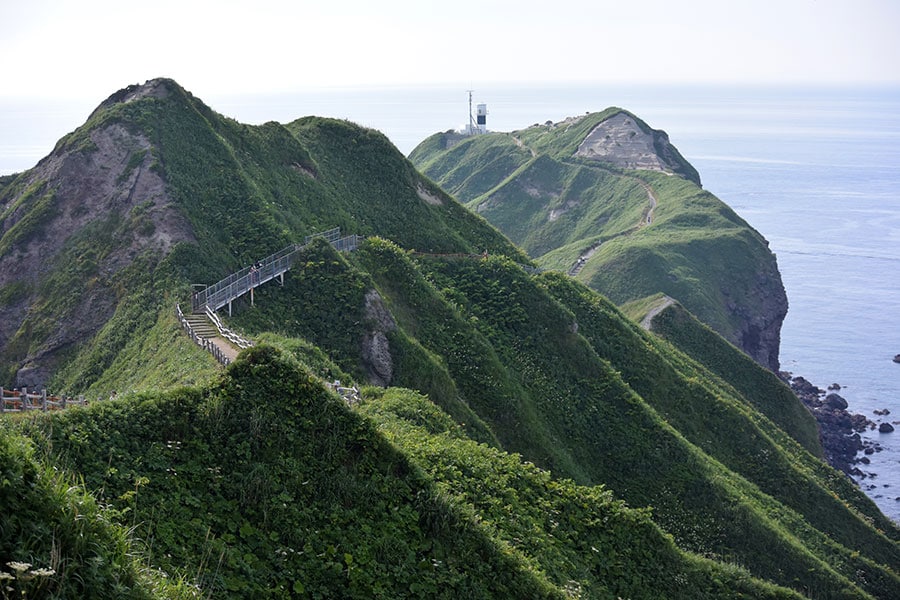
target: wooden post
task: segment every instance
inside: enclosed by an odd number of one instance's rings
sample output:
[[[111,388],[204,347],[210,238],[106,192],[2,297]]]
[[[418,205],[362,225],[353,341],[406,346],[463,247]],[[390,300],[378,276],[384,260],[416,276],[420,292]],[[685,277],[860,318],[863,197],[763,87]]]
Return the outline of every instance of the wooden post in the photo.
[[[64,394],[62,397],[61,395],[61,409],[65,410],[67,407],[67,398]]]
[[[42,411],[47,411],[48,407],[47,406],[47,394],[46,389],[42,389],[41,396],[41,405]]]
[[[250,289],[251,305],[252,308],[254,305],[254,289],[252,286]]]
[[[24,413],[26,409],[26,405],[29,403],[27,392],[27,387],[21,388],[21,392],[20,401],[21,399],[20,410]]]
[[[6,402],[5,397],[5,392],[4,388],[0,385],[0,413],[6,412],[5,411],[5,406]]]

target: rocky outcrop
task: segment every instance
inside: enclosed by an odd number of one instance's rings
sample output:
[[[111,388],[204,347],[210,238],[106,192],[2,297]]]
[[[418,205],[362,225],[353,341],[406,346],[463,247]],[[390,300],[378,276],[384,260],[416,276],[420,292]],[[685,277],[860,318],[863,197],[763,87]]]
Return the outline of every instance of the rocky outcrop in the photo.
[[[361,341],[361,358],[366,371],[368,381],[373,385],[384,387],[388,386],[393,378],[393,363],[387,334],[397,329],[397,325],[378,292],[371,288],[365,295],[365,317],[369,326]]]
[[[726,288],[720,290],[725,301],[725,307],[736,325],[733,338],[725,333],[722,334],[760,364],[778,374],[780,367],[780,334],[782,325],[788,310],[788,301],[775,259],[773,258],[759,271],[749,277],[750,281],[744,292],[737,294]]]
[[[865,449],[860,433],[867,428],[869,421],[862,415],[854,415],[847,411],[848,405],[845,399],[835,393],[828,394],[804,378],[799,376],[791,378],[789,374],[782,374],[796,395],[813,414],[818,424],[826,461],[835,468],[853,476],[863,475],[855,466],[857,454]]]
[[[877,430],[881,433],[890,433],[894,431],[894,426],[888,422],[875,423],[864,415],[850,412],[848,401],[834,391],[842,388],[837,384],[831,384],[828,389],[831,393],[822,390],[802,377],[792,377],[787,373],[779,373],[806,407],[812,412],[817,422],[826,460],[831,466],[859,480],[877,476],[873,473],[863,472],[857,465],[870,465],[869,456],[884,449],[877,441],[863,439],[860,434],[868,430]],[[891,413],[888,409],[873,411],[876,416],[886,416]]]
[[[15,290],[0,303],[0,348],[6,361],[19,365],[12,384],[37,388],[45,383],[61,355],[91,337],[110,319],[122,294],[118,275],[139,257],[155,256],[157,260],[167,254],[176,243],[194,239],[192,228],[167,193],[165,181],[155,167],[152,144],[144,135],[113,120],[73,132],[34,168],[21,174],[3,190],[2,204],[14,208],[5,212],[0,225],[0,290]],[[35,308],[57,301],[61,297],[69,298],[53,327],[42,331]],[[142,95],[166,93],[162,84],[123,90],[103,103],[101,107]],[[80,276],[66,283],[66,289],[53,288],[54,272],[58,269],[81,269]]]
[[[700,185],[699,175],[681,156],[669,140],[668,136],[664,131],[651,129],[630,114],[623,111],[611,116],[595,126],[578,147],[575,156],[609,163],[622,168],[642,170],[652,170],[680,174]]]

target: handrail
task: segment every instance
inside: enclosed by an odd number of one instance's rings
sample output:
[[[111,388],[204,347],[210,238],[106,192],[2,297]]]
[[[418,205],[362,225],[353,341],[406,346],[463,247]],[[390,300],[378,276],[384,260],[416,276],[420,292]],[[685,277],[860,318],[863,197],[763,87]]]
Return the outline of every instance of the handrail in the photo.
[[[43,411],[65,409],[74,406],[83,406],[89,403],[82,394],[76,398],[64,395],[58,396],[48,395],[47,390],[43,389],[38,393],[30,393],[23,386],[22,391],[6,389],[0,386],[0,413],[11,412],[24,412],[28,410],[39,410]]]
[[[204,312],[207,307],[215,311],[254,288],[279,276],[291,268],[298,253],[310,245],[315,238],[323,237],[338,251],[354,251],[364,238],[354,234],[340,238],[340,228],[335,228],[325,232],[308,236],[304,245],[293,244],[263,259],[253,266],[243,268],[218,282],[195,293],[192,299],[192,311],[197,312]]]
[[[193,329],[190,323],[185,317],[180,307],[180,304],[176,303],[176,310],[180,323],[194,342],[202,348],[210,352],[219,363],[226,367],[231,362],[230,358],[223,352],[219,346],[209,339],[198,335]]]
[[[216,313],[208,305],[205,311],[207,316],[209,317],[220,333],[223,337],[237,346],[242,349],[245,349],[254,346],[253,342],[242,337],[236,333],[224,326]]]

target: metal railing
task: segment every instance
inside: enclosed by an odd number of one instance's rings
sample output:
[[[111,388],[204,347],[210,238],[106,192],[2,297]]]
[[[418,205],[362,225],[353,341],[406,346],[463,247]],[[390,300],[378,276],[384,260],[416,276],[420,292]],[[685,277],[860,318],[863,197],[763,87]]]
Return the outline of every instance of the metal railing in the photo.
[[[358,235],[340,236],[340,228],[335,228],[321,233],[306,236],[304,245],[293,244],[265,258],[252,266],[241,269],[218,282],[194,293],[192,297],[192,312],[203,312],[208,308],[215,311],[258,286],[280,276],[292,267],[298,253],[309,245],[315,238],[324,237],[337,251],[354,251],[364,238]]]

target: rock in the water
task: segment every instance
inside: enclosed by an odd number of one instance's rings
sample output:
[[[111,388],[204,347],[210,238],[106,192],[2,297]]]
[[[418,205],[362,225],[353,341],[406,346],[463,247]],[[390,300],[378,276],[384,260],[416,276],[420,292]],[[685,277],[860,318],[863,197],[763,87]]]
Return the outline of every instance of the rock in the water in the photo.
[[[898,363],[900,363],[900,354],[898,354],[893,358],[893,362]]]
[[[865,431],[867,429],[869,421],[864,415],[858,414],[851,414],[850,417],[851,422],[851,426],[853,430],[860,433]]]
[[[889,423],[884,422],[880,424],[878,429],[880,433],[889,433],[894,431],[894,427]]]
[[[827,395],[824,402],[826,406],[833,409],[844,410],[848,409],[848,404],[846,400],[836,393],[832,393]]]

